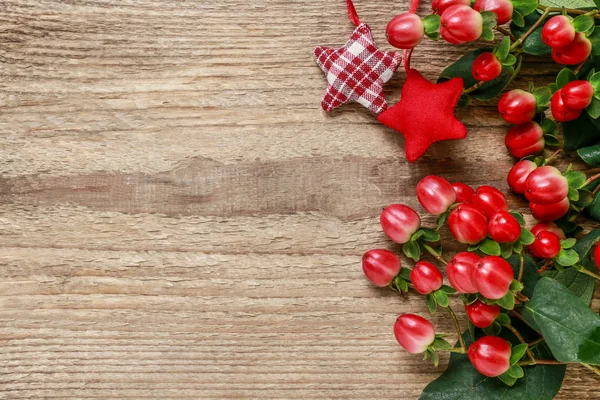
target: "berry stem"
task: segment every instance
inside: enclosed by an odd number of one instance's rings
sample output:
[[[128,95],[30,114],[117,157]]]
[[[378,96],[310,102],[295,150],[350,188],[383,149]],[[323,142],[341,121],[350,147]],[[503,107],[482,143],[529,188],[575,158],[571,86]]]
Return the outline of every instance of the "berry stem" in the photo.
[[[553,263],[554,262],[550,259],[543,264],[541,268],[536,271],[539,273],[540,273],[544,272],[549,269],[549,268]]]
[[[463,353],[466,353],[467,349],[467,348],[464,341],[458,320],[455,314],[450,305],[447,305],[449,306],[445,307],[451,316],[457,333],[459,342]]]
[[[578,268],[578,270],[579,272],[590,276],[598,280],[600,280],[600,275],[597,274],[592,272],[587,269],[583,267]]]
[[[584,10],[559,7],[551,7],[545,6],[538,4],[537,9],[552,12],[556,12],[560,13],[565,12],[572,15],[591,15],[596,18],[600,18],[599,10],[594,10],[590,11]]]
[[[504,36],[508,36],[511,40],[511,41],[515,41],[517,38],[509,31],[502,27],[497,26],[495,29],[499,32],[503,34]]]
[[[545,340],[544,336],[539,338],[533,341],[528,343],[529,348],[532,348],[538,345],[539,344],[543,343]]]
[[[467,94],[472,92],[476,90],[486,83],[487,82],[481,81],[478,82],[472,86],[464,90],[463,89],[463,94]]]
[[[510,325],[506,325],[506,326],[517,338],[522,344],[527,344],[527,343],[519,332],[516,328],[509,324]],[[528,345],[526,350],[526,354],[527,354],[530,360],[530,361],[535,362],[535,358]]]
[[[421,243],[421,244],[425,250],[431,254],[434,258],[445,265],[449,264],[448,263],[437,251],[427,244],[425,243]]]
[[[556,361],[557,360],[542,360],[534,359],[532,363],[532,361],[527,361],[519,362],[518,365],[521,366],[532,366],[537,364],[538,365],[563,365],[568,364],[568,363]]]
[[[553,153],[547,157],[546,157],[544,161],[544,165],[546,165],[558,157],[563,150],[564,149],[560,148]]]
[[[524,271],[524,257],[523,252],[522,250],[519,254],[520,260],[519,270],[518,277],[518,282],[522,282]]]
[[[585,181],[583,186],[587,186],[588,185],[597,179],[600,178],[600,173],[597,173],[589,178]]]
[[[583,366],[590,370],[598,375],[600,375],[600,370],[596,367],[586,363],[581,363]]]
[[[467,354],[467,350],[462,348],[451,348],[453,349],[449,349],[446,351],[453,353]]]
[[[547,15],[552,11],[549,7],[544,7],[546,8],[542,14],[536,22],[531,26],[529,30],[524,33],[521,37],[512,44],[509,50],[510,51],[511,51],[523,43],[523,42],[530,34],[534,32],[537,27],[542,23]]]

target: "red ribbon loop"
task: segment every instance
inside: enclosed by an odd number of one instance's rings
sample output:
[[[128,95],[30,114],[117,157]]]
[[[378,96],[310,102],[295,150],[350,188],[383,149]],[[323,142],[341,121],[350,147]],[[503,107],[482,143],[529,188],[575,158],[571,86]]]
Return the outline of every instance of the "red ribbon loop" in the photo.
[[[346,0],[348,13],[350,19],[352,23],[356,26],[360,25],[360,20],[357,13],[352,1],[353,0]]]

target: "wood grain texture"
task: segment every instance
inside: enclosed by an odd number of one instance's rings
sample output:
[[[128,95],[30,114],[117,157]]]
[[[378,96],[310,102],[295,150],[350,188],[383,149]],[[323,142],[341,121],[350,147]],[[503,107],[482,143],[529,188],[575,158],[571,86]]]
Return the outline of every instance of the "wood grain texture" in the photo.
[[[409,165],[403,158],[403,139],[360,106],[348,105],[326,116],[318,107],[326,81],[311,57],[315,45],[342,46],[352,29],[342,1],[288,0],[2,0],[0,10],[0,399],[414,399],[441,371],[400,350],[390,330],[399,312],[427,312],[421,297],[410,295],[405,299],[372,287],[362,276],[359,257],[369,247],[398,248],[386,241],[377,224],[378,210],[394,201],[416,206],[412,188],[423,175],[435,173],[474,185],[489,183],[506,190],[505,176],[512,162],[502,144],[506,128],[491,102],[457,112],[470,131],[467,140],[435,144],[419,162]],[[431,78],[469,48],[425,42],[413,56],[413,64]],[[357,1],[357,10],[383,48],[386,20],[408,7],[406,2]],[[597,380],[584,370],[571,366],[559,399],[597,399]],[[514,86],[523,88],[528,80],[549,81],[558,68],[543,60],[530,58]],[[405,73],[400,72],[387,86],[389,102],[396,102]],[[432,319],[439,331],[452,332],[448,319],[437,313]],[[510,197],[512,208],[524,208],[524,200]]]

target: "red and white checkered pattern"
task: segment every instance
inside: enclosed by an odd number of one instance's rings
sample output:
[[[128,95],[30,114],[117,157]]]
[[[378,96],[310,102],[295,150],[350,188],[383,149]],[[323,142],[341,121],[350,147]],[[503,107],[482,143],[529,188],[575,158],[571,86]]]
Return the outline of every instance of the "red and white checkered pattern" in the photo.
[[[319,46],[314,51],[316,62],[327,76],[328,86],[321,104],[324,111],[330,111],[344,103],[351,101],[358,102],[375,113],[379,113],[385,110],[387,106],[383,90],[383,84],[391,79],[394,73],[401,63],[402,53],[381,51],[377,47],[371,34],[370,26],[363,23],[356,27],[349,40],[344,47],[337,49]]]

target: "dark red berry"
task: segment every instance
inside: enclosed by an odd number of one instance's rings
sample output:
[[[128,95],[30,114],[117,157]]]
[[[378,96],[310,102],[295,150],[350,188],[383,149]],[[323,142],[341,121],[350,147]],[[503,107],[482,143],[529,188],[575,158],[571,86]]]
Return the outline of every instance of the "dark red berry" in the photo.
[[[572,109],[568,107],[564,104],[562,93],[562,89],[561,89],[554,93],[551,99],[551,111],[553,116],[557,121],[562,122],[566,122],[577,119],[581,115],[582,109]]]
[[[508,262],[502,258],[497,256],[488,256],[481,259],[475,266],[472,277],[473,283],[481,295],[489,299],[499,299],[505,296],[508,291],[514,277],[514,273],[512,268]]]
[[[539,167],[530,173],[526,181],[526,186],[525,197],[531,202],[541,205],[547,205],[556,203],[568,196],[568,181],[556,167],[546,166]]]
[[[419,215],[411,208],[405,205],[399,204],[392,204],[385,208],[380,215],[380,222],[384,232],[392,241],[402,244],[408,242],[413,234],[421,227],[421,221]]]
[[[533,161],[527,160],[523,160],[516,163],[509,172],[507,180],[510,187],[515,193],[523,194],[526,189],[526,180],[530,173],[538,167]]]
[[[453,5],[465,5],[469,6],[472,2],[469,0],[433,0],[432,5],[432,9],[434,13],[440,15],[449,7]]]
[[[460,293],[477,293],[477,288],[473,285],[471,277],[476,264],[481,259],[478,255],[468,252],[460,252],[455,255],[446,266],[446,274],[451,285],[455,289]]]
[[[563,47],[552,49],[552,57],[555,62],[559,64],[572,65],[580,64],[588,58],[592,50],[592,45],[590,40],[582,33],[578,32],[575,36],[574,40],[565,46]]]
[[[563,230],[554,223],[552,222],[539,222],[530,230],[533,235],[537,235],[539,233],[543,231],[548,231],[553,233],[559,237],[562,240],[566,239],[566,236]]]
[[[502,243],[514,242],[520,237],[521,231],[521,227],[517,219],[508,212],[504,211],[500,211],[492,216],[488,224],[488,229],[490,237],[497,242]]]
[[[419,202],[427,212],[434,215],[438,215],[446,211],[456,200],[456,194],[451,184],[441,177],[431,175],[423,178],[417,185],[416,192]]]
[[[410,279],[416,291],[422,294],[428,294],[440,288],[443,283],[443,277],[439,269],[434,265],[426,261],[418,261],[410,273]]]
[[[448,7],[441,15],[441,21],[440,34],[443,39],[450,43],[456,44],[460,44],[473,41],[477,39],[481,36],[483,29],[483,19],[480,13],[474,10],[468,5],[459,4]]]
[[[565,106],[572,109],[585,109],[591,102],[595,91],[589,81],[583,80],[578,80],[567,83],[561,90],[562,99]]]
[[[501,98],[498,104],[498,110],[505,121],[512,124],[522,124],[532,120],[536,111],[536,99],[534,95],[519,89],[514,89],[504,94]]]
[[[549,231],[540,231],[535,237],[535,241],[528,247],[534,256],[541,258],[553,258],[557,256],[561,249],[561,245],[559,237],[555,234]]]
[[[550,221],[554,221],[559,219],[566,215],[569,209],[570,205],[569,199],[566,196],[564,199],[556,203],[544,205],[537,204],[530,202],[529,207],[533,215],[537,220],[549,222]]]
[[[462,203],[452,210],[448,218],[448,225],[451,232],[456,240],[462,243],[474,244],[480,241],[487,236],[487,219],[485,216],[479,209],[472,205],[467,203]]]
[[[504,194],[494,187],[486,185],[477,187],[472,202],[478,209],[482,211],[487,218],[491,218],[497,211],[508,211],[508,206]]]
[[[502,25],[510,21],[513,13],[513,3],[509,0],[476,0],[473,8],[480,12],[487,11],[494,12],[497,16],[497,25]]]
[[[501,338],[496,336],[485,336],[472,344],[469,348],[468,355],[470,360],[479,373],[488,377],[496,377],[501,375],[509,369],[510,365],[511,348],[508,342]]]
[[[517,158],[521,158],[541,152],[544,148],[545,142],[542,128],[535,122],[530,122],[512,127],[508,132],[505,138],[505,144],[510,153]]]
[[[370,281],[377,286],[382,287],[389,285],[392,281],[399,273],[401,269],[401,264],[399,258],[392,252],[382,249],[373,249],[363,254],[362,259],[362,263],[363,271]]]
[[[432,344],[435,339],[435,333],[433,325],[429,321],[422,317],[414,314],[403,314],[397,318],[394,328],[394,334],[397,341],[407,352],[415,354],[422,353]]]
[[[544,25],[542,32],[542,40],[544,43],[552,48],[560,48],[566,46],[574,40],[576,32],[571,22],[570,18],[564,15],[558,15],[549,19]]]
[[[500,307],[497,305],[489,305],[484,303],[479,300],[477,300],[471,304],[466,305],[465,309],[468,317],[472,324],[477,327],[484,329],[490,326],[498,316],[500,313]]]
[[[386,31],[387,41],[394,47],[402,49],[412,49],[420,43],[424,35],[424,26],[420,17],[416,13],[407,12],[396,16],[387,24]]]
[[[470,203],[475,193],[475,191],[471,187],[463,183],[459,182],[455,182],[451,184],[456,194],[456,203]]]
[[[495,55],[490,52],[484,52],[479,55],[474,61],[472,65],[472,75],[475,80],[487,82],[496,79],[500,74],[502,70],[502,65]]]

